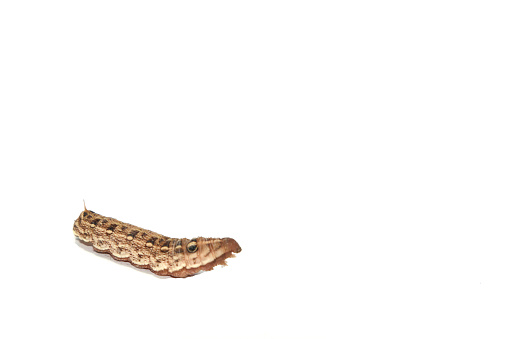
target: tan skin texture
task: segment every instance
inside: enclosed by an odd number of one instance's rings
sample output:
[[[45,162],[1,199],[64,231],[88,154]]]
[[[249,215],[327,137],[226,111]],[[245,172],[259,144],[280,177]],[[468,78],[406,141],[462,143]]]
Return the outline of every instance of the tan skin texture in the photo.
[[[89,210],[85,209],[74,222],[73,232],[83,243],[93,246],[94,250],[101,253],[108,253],[115,259],[129,262],[136,267],[149,269],[157,275],[183,278],[194,275],[200,271],[208,271],[219,265],[226,265],[226,258],[235,257],[234,253],[239,253],[241,249],[237,242],[230,238],[206,238],[200,237],[192,239],[183,238],[179,239],[166,237],[157,233],[101,215]]]

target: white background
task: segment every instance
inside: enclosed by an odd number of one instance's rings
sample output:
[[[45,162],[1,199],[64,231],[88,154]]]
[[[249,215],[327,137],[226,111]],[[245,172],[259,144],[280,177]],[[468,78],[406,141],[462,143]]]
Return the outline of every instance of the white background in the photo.
[[[498,338],[509,337],[509,232],[508,7],[506,1],[132,1],[91,0],[85,1],[0,1],[0,95],[2,282],[2,338]],[[82,198],[90,210],[174,237],[234,237],[244,250],[225,267],[187,279],[165,279],[99,255],[76,243],[71,226],[82,210]]]

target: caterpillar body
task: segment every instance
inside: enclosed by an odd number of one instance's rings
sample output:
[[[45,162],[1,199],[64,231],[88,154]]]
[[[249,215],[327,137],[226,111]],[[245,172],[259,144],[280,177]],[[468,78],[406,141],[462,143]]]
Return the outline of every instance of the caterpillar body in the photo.
[[[97,252],[110,254],[115,260],[127,261],[136,267],[148,269],[158,275],[184,278],[195,274],[201,271],[209,271],[218,265],[226,265],[226,258],[235,257],[234,253],[239,253],[242,249],[235,240],[230,238],[207,238],[199,237],[191,239],[183,238],[172,238],[108,217],[103,216],[90,210],[85,209],[74,222],[73,233],[82,242],[93,247]]]

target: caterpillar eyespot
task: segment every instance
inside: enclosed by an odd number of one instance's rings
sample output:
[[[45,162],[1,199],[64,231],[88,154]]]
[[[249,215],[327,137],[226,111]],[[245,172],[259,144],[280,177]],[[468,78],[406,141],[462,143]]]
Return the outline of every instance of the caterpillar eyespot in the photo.
[[[191,253],[195,253],[198,249],[197,243],[196,239],[192,239],[191,242],[188,243],[187,248],[188,252]]]
[[[136,226],[122,222],[113,218],[105,217],[90,210],[85,209],[74,222],[73,233],[82,242],[93,247],[96,252],[107,253],[117,260],[130,262],[135,267],[148,269],[158,275],[184,278],[195,274],[201,271],[209,271],[218,265],[226,265],[226,258],[235,257],[234,253],[239,253],[241,248],[235,240],[230,238],[207,238],[199,237],[189,240],[185,238],[180,239],[170,238]]]

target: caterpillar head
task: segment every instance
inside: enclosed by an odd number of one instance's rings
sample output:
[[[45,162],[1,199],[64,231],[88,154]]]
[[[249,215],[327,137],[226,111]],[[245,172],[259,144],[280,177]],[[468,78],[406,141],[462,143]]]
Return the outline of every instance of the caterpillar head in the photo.
[[[182,270],[171,273],[173,276],[178,277],[190,276],[202,270],[207,271],[211,270],[218,265],[226,265],[226,259],[236,256],[233,254],[241,252],[241,248],[237,242],[231,238],[207,238],[199,237],[190,240],[186,239],[181,239],[181,250],[176,250],[176,253],[182,253],[184,256],[185,266]]]

